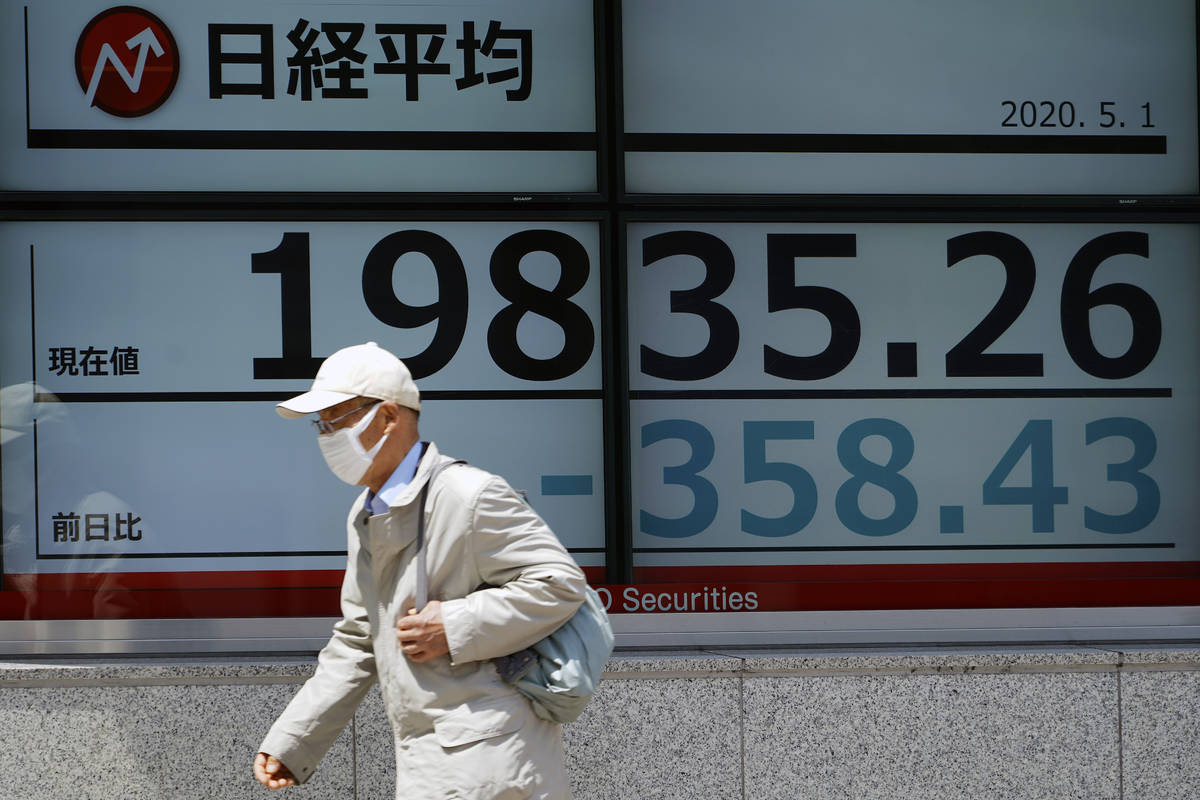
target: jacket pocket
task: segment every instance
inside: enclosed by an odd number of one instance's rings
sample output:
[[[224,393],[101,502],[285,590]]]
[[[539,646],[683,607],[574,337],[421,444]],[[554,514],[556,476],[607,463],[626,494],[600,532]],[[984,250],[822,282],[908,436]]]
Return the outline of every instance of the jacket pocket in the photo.
[[[528,711],[526,701],[515,693],[511,696],[489,697],[470,701],[447,713],[434,721],[435,736],[442,747],[449,748],[468,744],[515,732],[523,726]]]

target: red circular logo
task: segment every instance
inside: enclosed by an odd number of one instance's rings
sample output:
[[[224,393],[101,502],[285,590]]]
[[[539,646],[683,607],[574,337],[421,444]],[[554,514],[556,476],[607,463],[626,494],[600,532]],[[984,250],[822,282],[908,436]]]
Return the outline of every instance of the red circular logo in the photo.
[[[158,17],[142,9],[130,6],[119,6],[101,12],[88,23],[78,39],[75,55],[75,73],[89,103],[115,116],[128,117],[142,116],[159,107],[173,91],[179,74],[179,52],[173,35]]]

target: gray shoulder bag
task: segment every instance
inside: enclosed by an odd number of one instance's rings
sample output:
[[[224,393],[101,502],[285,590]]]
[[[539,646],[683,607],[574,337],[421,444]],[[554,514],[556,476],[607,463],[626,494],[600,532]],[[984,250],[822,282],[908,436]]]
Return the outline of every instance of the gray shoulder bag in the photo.
[[[559,723],[571,722],[578,718],[594,693],[614,644],[612,629],[598,593],[589,586],[583,603],[572,617],[546,637],[525,650],[493,659],[498,675],[531,701],[534,712],[543,719]],[[428,600],[428,584],[424,529],[425,508],[429,487],[443,468],[466,461],[454,461],[435,468],[422,488],[417,527],[417,609],[423,608]]]

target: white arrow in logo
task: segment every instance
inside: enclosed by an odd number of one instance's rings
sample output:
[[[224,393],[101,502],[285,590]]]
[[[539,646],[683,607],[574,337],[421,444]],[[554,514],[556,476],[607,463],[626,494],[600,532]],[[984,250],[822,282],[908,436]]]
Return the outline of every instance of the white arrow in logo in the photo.
[[[137,59],[133,73],[128,72],[113,48],[106,42],[102,46],[96,62],[86,94],[89,105],[94,105],[96,92],[106,64],[111,63],[132,93],[136,94],[139,90],[149,51],[153,51],[155,57],[161,57],[165,51],[151,29],[148,27],[124,43],[130,52],[137,50]]]

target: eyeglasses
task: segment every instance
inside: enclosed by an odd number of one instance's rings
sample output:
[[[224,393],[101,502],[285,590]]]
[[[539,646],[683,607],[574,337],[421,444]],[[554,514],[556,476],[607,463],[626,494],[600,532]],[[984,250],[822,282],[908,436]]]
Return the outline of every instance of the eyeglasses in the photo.
[[[320,435],[333,433],[336,429],[334,425],[364,410],[372,407],[380,402],[380,400],[374,400],[374,401],[360,406],[332,420],[318,419],[311,421],[313,425]]]

